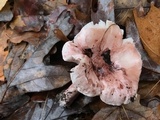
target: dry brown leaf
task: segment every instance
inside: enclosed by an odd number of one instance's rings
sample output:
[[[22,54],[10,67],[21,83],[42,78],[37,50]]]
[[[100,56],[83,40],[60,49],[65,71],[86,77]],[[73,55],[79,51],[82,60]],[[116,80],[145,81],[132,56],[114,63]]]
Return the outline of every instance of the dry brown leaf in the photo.
[[[159,23],[160,19],[160,9],[156,8],[152,3],[151,6],[150,10],[146,16],[142,17],[138,17],[136,10],[132,11],[134,12],[134,16],[140,36],[142,40],[143,45],[145,49],[153,61],[159,64],[160,64],[160,40],[159,42],[160,36],[160,21]]]
[[[119,10],[115,10],[115,19],[117,24],[125,26],[126,21],[128,18],[133,19],[133,13],[131,9],[119,9],[121,10],[117,9]]]
[[[55,9],[60,6],[68,5],[69,4],[65,1],[67,0],[48,0],[44,3],[46,4],[43,4],[44,9],[48,11],[54,10]]]
[[[148,0],[117,0],[113,1],[115,2],[115,9],[121,9],[128,8],[132,8],[136,7],[139,3],[140,1],[142,3],[144,7],[148,7],[149,5]]]
[[[108,20],[115,21],[114,14],[114,0],[92,0],[92,5],[93,4],[92,6],[91,15],[91,20],[95,23],[96,23],[100,20],[105,21],[108,19]],[[95,2],[94,4],[93,2]]]
[[[80,20],[86,20],[88,16],[88,15],[82,12],[77,9],[75,9],[75,14],[77,19]]]
[[[18,27],[22,27],[26,26],[23,20],[22,19],[22,18],[19,14],[15,19],[10,25],[10,26],[13,30],[16,26]]]
[[[138,98],[132,103],[125,105],[119,107],[109,106],[105,108],[103,108],[94,116],[92,120],[137,120],[135,119],[140,120],[158,120],[157,116],[153,113],[152,109],[147,107],[142,106],[139,102],[140,98],[140,96],[138,96]]]
[[[157,115],[160,119],[160,103],[157,107]]]
[[[39,43],[40,38],[42,38],[46,36],[46,33],[44,32],[38,32],[40,33],[34,32],[29,32],[19,33],[16,31],[11,29],[7,29],[3,31],[1,35],[0,42],[0,46],[2,46],[3,44],[4,49],[7,45],[7,40],[9,40],[13,43],[20,43],[21,41],[25,41],[31,44],[35,44],[34,45]]]
[[[66,42],[69,41],[69,40],[60,29],[56,29],[55,28],[54,33],[58,39],[59,38],[61,40]]]
[[[6,22],[11,21],[13,17],[13,13],[11,9],[12,6],[11,6],[9,2],[7,2],[5,6],[4,6],[2,10],[0,10],[0,21],[5,21]]]
[[[8,38],[9,39],[8,35],[12,34],[12,31],[8,30],[9,29],[4,29],[1,34],[0,37],[0,45],[4,50],[6,48],[8,44],[7,43]]]
[[[159,90],[160,86],[160,79],[158,82],[152,81],[154,82],[140,82],[139,87],[138,94],[140,94],[142,99],[145,98],[151,98],[155,96],[159,96],[160,98],[160,88]]]
[[[13,33],[10,37],[9,35],[10,39],[9,40],[14,43],[20,43],[21,41],[25,41],[31,44],[34,44],[35,45],[39,43],[40,39],[41,38],[45,37],[45,33],[41,32],[38,33],[34,32],[25,32],[21,34],[20,34],[15,31],[13,31]]]
[[[4,51],[4,49],[7,47],[8,43],[7,45],[8,36],[6,34],[6,30],[5,29],[1,32],[0,39],[0,81],[4,81],[5,79],[3,71],[4,63],[5,60],[7,55],[8,55],[8,51]]]
[[[5,5],[7,1],[8,0],[0,0],[0,10],[2,10],[2,9]]]
[[[137,49],[140,53],[142,58],[143,63],[143,67],[146,68],[142,70],[141,78],[139,79],[144,80],[146,81],[147,80],[151,81],[158,80],[160,79],[160,65],[159,65],[152,60],[148,55],[144,49],[142,45],[142,43],[139,36],[138,30],[134,21],[130,19],[127,19],[126,24],[126,34],[127,38],[130,37],[132,37],[134,41],[135,45]]]
[[[8,56],[8,51],[4,51],[3,47],[0,47],[0,81],[4,81],[5,79],[3,71],[4,62],[6,58],[7,54]]]

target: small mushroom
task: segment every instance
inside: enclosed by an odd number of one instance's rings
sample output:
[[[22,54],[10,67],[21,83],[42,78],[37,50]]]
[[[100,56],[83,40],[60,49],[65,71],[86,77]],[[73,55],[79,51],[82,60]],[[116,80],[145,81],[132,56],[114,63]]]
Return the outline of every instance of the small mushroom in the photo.
[[[142,64],[141,56],[135,47],[134,43],[132,38],[123,39],[123,30],[120,29],[118,25],[113,22],[107,20],[106,23],[101,21],[97,24],[93,24],[93,21],[84,26],[81,30],[75,37],[73,41],[69,41],[64,44],[62,51],[62,56],[65,61],[74,62],[78,64],[73,68],[71,70],[70,77],[71,75],[71,80],[73,84],[79,92],[87,96],[100,96],[101,100],[107,104],[113,105],[117,105],[126,104],[133,100],[137,93],[139,78],[141,72]]]

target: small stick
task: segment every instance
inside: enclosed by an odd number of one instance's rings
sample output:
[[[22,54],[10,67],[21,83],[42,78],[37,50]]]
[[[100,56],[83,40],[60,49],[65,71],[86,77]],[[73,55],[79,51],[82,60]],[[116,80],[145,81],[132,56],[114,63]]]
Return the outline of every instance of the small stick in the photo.
[[[69,107],[67,106],[71,105],[72,102],[76,99],[79,94],[79,93],[76,88],[73,84],[71,84],[68,89],[65,90],[62,94],[59,101],[59,105],[63,107]]]

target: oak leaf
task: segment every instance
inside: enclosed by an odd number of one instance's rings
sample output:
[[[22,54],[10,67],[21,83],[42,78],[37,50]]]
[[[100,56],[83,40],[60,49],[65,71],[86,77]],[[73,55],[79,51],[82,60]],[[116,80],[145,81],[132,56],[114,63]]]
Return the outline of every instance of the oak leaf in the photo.
[[[152,4],[151,5],[150,11],[149,11],[146,16],[142,17],[138,17],[136,10],[133,11],[136,24],[137,24],[138,31],[139,31],[142,42],[144,47],[148,54],[151,58],[152,60],[158,64],[160,64],[160,44],[159,40],[160,36],[160,22],[159,24],[160,18],[160,13],[159,15],[160,10],[157,8]]]
[[[127,38],[130,37],[132,37],[134,41],[135,45],[137,49],[140,53],[142,58],[143,63],[143,67],[147,69],[156,73],[156,74],[160,73],[160,65],[159,65],[152,60],[148,55],[146,51],[144,49],[142,45],[142,43],[140,39],[139,34],[137,29],[136,24],[132,19],[128,18],[126,22],[126,32]],[[145,74],[141,74],[142,75],[144,75],[146,80],[150,79],[150,77],[153,81],[154,79],[153,75],[148,75],[147,73],[149,72],[145,72]],[[142,72],[143,73],[143,69]]]
[[[43,58],[48,54],[51,49],[59,40],[53,33],[53,31],[57,28],[58,28],[66,35],[68,35],[72,29],[73,25],[69,24],[68,21],[70,17],[68,16],[66,16],[66,12],[59,17],[57,23],[53,24],[48,21],[49,31],[48,35],[45,39],[32,54],[26,61],[22,67],[19,70],[16,75],[12,80],[11,85],[10,83],[9,87],[15,86],[20,90],[22,90],[26,92],[36,92],[40,91],[49,90],[61,87],[70,81],[69,72],[68,74],[68,70],[70,69],[60,65],[53,66],[49,65],[45,65],[43,62]]]

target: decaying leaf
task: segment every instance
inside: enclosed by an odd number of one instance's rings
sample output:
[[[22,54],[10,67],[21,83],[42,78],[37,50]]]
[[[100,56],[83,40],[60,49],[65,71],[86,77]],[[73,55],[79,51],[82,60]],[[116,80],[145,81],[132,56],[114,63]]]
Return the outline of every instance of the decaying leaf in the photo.
[[[10,29],[11,33],[12,34],[8,35],[9,38],[8,39],[13,43],[19,43],[23,41],[25,41],[33,45],[37,45],[43,41],[42,39],[46,37],[47,35],[48,34],[44,31],[41,31],[37,33],[38,32],[32,32],[28,31],[30,32],[18,33],[17,31],[13,30]]]
[[[133,19],[133,14],[132,9],[126,9],[128,10],[124,9],[118,10],[120,9],[116,10],[115,11],[115,19],[117,24],[125,26],[125,24],[128,18]]]
[[[14,45],[13,44],[12,49],[8,55],[5,61],[4,71],[5,75],[6,78],[8,82],[10,81],[12,77],[14,77],[17,72],[24,63],[25,61],[25,59],[22,59],[20,58],[24,51],[25,51],[27,44],[28,43],[20,43],[22,44]]]
[[[6,48],[8,44],[7,45],[7,41],[9,41],[13,43],[19,43],[23,41],[25,41],[33,45],[36,45],[42,42],[41,38],[42,39],[45,38],[47,35],[46,31],[41,30],[40,32],[30,32],[32,31],[20,33],[15,30],[13,30],[9,28],[4,30],[3,29],[0,40],[0,45],[4,47],[2,48]]]
[[[4,50],[7,48],[7,39],[8,41],[7,37],[8,38],[5,32],[6,31],[5,28],[4,28],[1,33],[0,38],[0,81],[4,81],[5,78],[4,77],[3,69],[4,65],[5,59],[6,58],[8,54],[8,50]]]
[[[143,81],[155,81],[160,80],[160,74],[156,72],[149,70],[145,68],[143,68],[141,73],[140,80]]]
[[[7,88],[7,84],[4,84],[0,86],[0,102],[1,102],[5,94]]]
[[[160,36],[159,32],[160,34],[160,22],[159,24],[160,18],[160,13],[159,15],[160,9],[156,8],[152,3],[151,6],[151,7],[149,11],[146,16],[142,17],[138,17],[136,10],[134,10],[134,16],[140,36],[142,40],[143,45],[148,54],[152,59],[154,61],[159,64],[160,64],[160,45],[159,40]]]
[[[1,0],[0,3],[0,10],[2,10],[2,9],[5,5],[8,0]]]
[[[128,7],[128,9],[132,8],[137,7],[140,2],[145,6],[143,7],[148,7],[149,5],[148,0],[139,0],[141,1],[137,0],[115,0],[115,9],[127,9]]]
[[[157,116],[158,120],[160,119],[160,97],[157,96],[155,97],[144,99],[141,100],[141,104],[142,104],[147,107],[151,108],[154,114]]]
[[[44,4],[42,4],[43,8],[47,11],[50,12],[48,11],[52,11],[57,8],[63,6],[68,5],[67,0],[46,0]]]
[[[15,19],[10,25],[10,26],[13,30],[15,26],[19,27],[23,27],[26,26],[23,20],[22,21],[22,17],[20,15],[15,18]]]
[[[13,7],[14,14],[15,16],[19,15],[24,16],[28,16],[41,15],[39,14],[43,13],[44,10],[42,8],[42,4],[43,4],[45,0],[27,0],[29,1],[23,0],[14,0],[14,7],[13,5],[14,9]]]
[[[1,46],[0,48],[0,81],[4,81],[5,79],[3,71],[4,63],[5,59],[8,54],[8,51],[4,51],[4,50]]]
[[[4,118],[5,117],[6,117],[12,113],[17,109],[21,107],[26,104],[29,100],[29,96],[25,96],[24,94],[24,96],[20,96],[16,97],[15,98],[8,101],[2,104],[0,104],[0,115],[1,113],[0,119]]]
[[[101,20],[105,21],[108,20],[115,21],[114,14],[114,4],[113,0],[97,0],[99,1],[95,0],[92,0],[92,5],[91,18],[94,23],[100,22],[98,21]]]
[[[70,40],[63,34],[63,33],[60,29],[56,29],[55,28],[54,33],[58,39],[59,38],[61,40],[66,42]]]
[[[139,102],[140,97],[138,97],[137,100],[132,103],[128,104],[129,105],[124,105],[120,107],[107,106],[106,108],[102,108],[93,118],[92,120],[105,120],[103,119],[108,120],[130,120],[134,119],[135,120],[135,119],[144,120],[158,120],[158,119],[154,114],[152,110],[152,109],[142,106]]]
[[[11,10],[10,11],[11,7],[8,2],[7,2],[3,9],[0,11],[0,21],[11,21],[12,17],[13,19],[13,14]],[[1,2],[1,1],[0,0],[0,2]]]
[[[147,98],[151,98],[155,96],[159,96],[160,98],[160,88],[159,90],[160,86],[160,79],[158,82],[154,81],[155,82],[140,82],[139,87],[138,94],[140,94],[142,99]]]
[[[155,73],[160,73],[160,65],[159,65],[152,60],[148,55],[144,49],[141,42],[138,31],[136,25],[134,21],[130,19],[127,19],[126,24],[126,33],[127,37],[132,37],[134,41],[135,45],[137,49],[140,53],[142,57],[143,63],[143,67],[152,71],[157,72]],[[152,79],[153,81],[153,78]]]
[[[44,25],[44,21],[42,15],[43,17],[44,9],[42,9],[42,4],[45,2],[42,0],[30,0],[26,1],[24,0],[18,1],[20,0],[15,0],[14,3],[14,10],[13,8],[14,14],[14,18],[10,25],[12,29],[15,29],[19,31],[19,32],[30,31],[36,31],[36,32],[40,31],[43,25]]]
[[[90,16],[91,13],[89,5],[90,7],[92,2],[91,0],[70,0],[70,4],[75,4],[77,7],[77,9],[88,16]]]
[[[10,26],[11,28],[21,32],[28,31],[33,31],[37,32],[40,31],[44,23],[43,17],[41,16],[36,15],[38,16],[28,16],[26,17],[19,15],[17,16],[16,17],[13,22],[11,22]]]
[[[25,63],[21,69],[20,69],[11,83],[10,86],[17,86],[18,88],[27,92],[40,91],[49,90],[53,89],[58,88],[64,85],[70,81],[68,70],[70,69],[63,66],[58,65],[56,66],[49,66],[51,65],[46,66],[43,62],[43,59],[44,57],[59,40],[53,33],[54,29],[59,28],[66,36],[72,30],[72,26],[74,25],[69,24],[68,21],[70,17],[69,15],[65,13],[64,12],[58,20],[56,24],[53,24],[48,21],[49,29],[49,35],[46,39],[35,51],[32,55]]]

